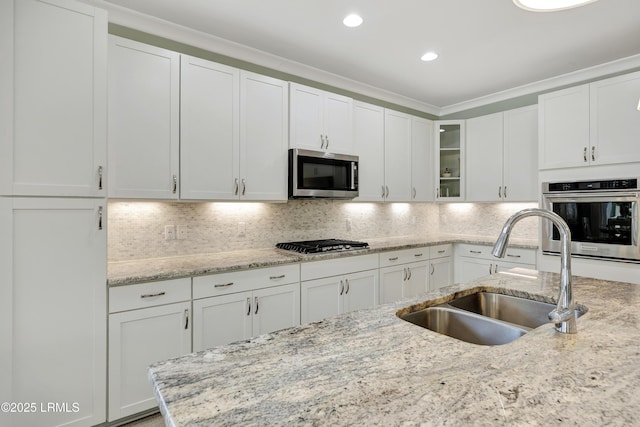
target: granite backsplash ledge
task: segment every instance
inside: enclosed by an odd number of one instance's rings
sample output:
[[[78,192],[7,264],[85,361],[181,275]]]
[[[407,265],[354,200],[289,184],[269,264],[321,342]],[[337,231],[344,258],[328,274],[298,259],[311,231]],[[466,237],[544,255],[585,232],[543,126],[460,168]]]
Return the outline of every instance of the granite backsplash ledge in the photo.
[[[326,200],[293,200],[286,203],[237,203],[130,201],[115,200],[108,203],[108,261],[119,261],[222,252],[273,247],[277,242],[328,238],[340,238],[360,240],[398,236],[417,236],[438,233],[462,234],[481,236],[497,236],[504,222],[512,213],[537,204],[494,203],[478,204],[461,203],[451,204],[423,203],[362,203]],[[537,218],[523,220],[514,231],[514,238],[537,239]],[[185,232],[184,239],[166,240],[164,234],[166,225],[180,226]]]

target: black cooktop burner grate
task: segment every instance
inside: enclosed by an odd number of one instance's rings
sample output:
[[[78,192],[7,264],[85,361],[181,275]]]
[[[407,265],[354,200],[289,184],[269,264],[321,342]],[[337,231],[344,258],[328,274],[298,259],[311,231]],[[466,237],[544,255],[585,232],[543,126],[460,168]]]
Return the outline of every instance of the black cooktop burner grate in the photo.
[[[307,254],[328,252],[337,251],[345,251],[363,249],[368,249],[369,247],[368,243],[356,241],[335,239],[325,239],[321,240],[314,240],[294,242],[277,243],[275,247],[282,249],[294,251],[301,253]]]

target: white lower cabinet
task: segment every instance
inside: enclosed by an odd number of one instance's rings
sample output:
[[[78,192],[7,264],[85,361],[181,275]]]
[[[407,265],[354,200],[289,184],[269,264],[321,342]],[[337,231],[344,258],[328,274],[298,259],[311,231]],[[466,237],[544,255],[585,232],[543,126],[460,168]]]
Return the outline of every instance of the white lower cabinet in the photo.
[[[106,218],[106,199],[15,198],[0,196],[0,303],[0,402],[32,403],[38,405],[33,412],[0,413],[0,426],[89,426],[103,423],[106,418],[106,320],[107,316],[106,269],[106,223],[100,219],[102,214]],[[47,411],[49,402],[66,410]]]
[[[426,293],[427,291],[450,285],[452,281],[451,258],[451,245],[446,244],[436,246],[386,252],[380,254],[380,297],[381,303],[393,302],[405,298],[415,297]]]
[[[301,322],[306,323],[316,321],[342,313],[372,307],[378,304],[378,258],[376,254],[366,255],[305,263],[301,264]],[[326,277],[328,271],[332,276]]]
[[[193,279],[193,300],[194,317],[193,350],[198,351],[298,325],[300,324],[300,300],[299,265],[284,266],[197,277]]]
[[[469,244],[456,244],[455,249],[455,283],[465,283],[481,277],[518,267],[523,268],[536,269],[536,254],[534,249],[512,248],[508,248],[506,252],[505,258],[496,258],[491,254],[492,246]]]
[[[147,373],[149,364],[191,353],[191,278],[173,280],[110,288],[109,319],[109,397],[108,420],[112,421],[156,407],[157,403]]]

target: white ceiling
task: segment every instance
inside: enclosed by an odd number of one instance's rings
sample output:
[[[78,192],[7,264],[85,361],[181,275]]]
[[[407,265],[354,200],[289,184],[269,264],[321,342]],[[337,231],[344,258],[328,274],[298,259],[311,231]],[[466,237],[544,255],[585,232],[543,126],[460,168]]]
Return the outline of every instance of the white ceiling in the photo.
[[[500,92],[612,61],[640,54],[640,0],[600,0],[582,7],[553,13],[534,13],[519,9],[508,0],[105,0],[109,3],[131,9],[350,79],[442,109]],[[348,28],[342,25],[342,18],[353,11],[360,14],[365,22],[358,28]],[[428,50],[438,51],[440,58],[432,63],[421,62],[420,56]]]

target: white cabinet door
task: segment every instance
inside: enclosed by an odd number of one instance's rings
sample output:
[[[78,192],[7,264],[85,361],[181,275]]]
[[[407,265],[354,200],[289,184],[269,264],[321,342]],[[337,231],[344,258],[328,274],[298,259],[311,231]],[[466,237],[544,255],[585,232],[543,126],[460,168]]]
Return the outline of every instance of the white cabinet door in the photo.
[[[341,289],[344,293],[344,278],[337,276],[335,277],[324,278],[307,281],[301,283],[301,323],[307,323],[317,321],[340,314],[343,309],[343,300],[341,294]]]
[[[638,135],[640,135],[640,113],[637,108],[640,97],[640,71],[596,82],[590,84],[590,126],[591,148],[589,154],[591,164],[611,164],[635,162],[640,162],[640,152]]]
[[[357,310],[369,308],[377,305],[378,297],[378,289],[377,285],[378,277],[378,270],[370,270],[351,274],[345,277],[345,291],[343,295],[344,302],[343,305],[343,312],[347,312]]]
[[[412,201],[420,202],[433,201],[434,197],[433,192],[433,138],[434,126],[432,121],[417,117],[411,117],[412,125],[411,138],[412,136],[411,161],[412,184],[411,197]]]
[[[355,201],[371,201],[375,202],[384,201],[384,108],[360,102],[354,102],[354,153],[359,156],[359,196]]]
[[[455,264],[456,274],[455,279],[456,283],[465,283],[480,277],[491,275],[494,264],[487,260],[472,258],[461,257],[456,259],[456,266]]]
[[[504,201],[539,201],[538,174],[538,164],[537,160],[538,152],[538,107],[534,105],[526,107],[510,110],[504,112],[504,149],[502,197]],[[469,158],[470,163],[474,158]]]
[[[0,340],[4,346],[0,354],[0,402],[69,402],[70,412],[41,412],[16,414],[6,425],[23,426],[49,426],[56,425],[85,426],[101,424],[106,420],[106,365],[107,361],[106,248],[105,199],[10,198],[0,197],[0,317]],[[101,211],[103,224],[100,230]]]
[[[326,139],[325,150],[335,153],[350,154],[353,152],[353,99],[329,92],[325,92],[324,120],[324,124]]]
[[[466,154],[467,160],[466,165],[467,169],[466,178],[466,201],[498,201],[502,200],[503,164],[503,113],[496,113],[466,120]]]
[[[403,284],[403,297],[406,298],[418,296],[424,294],[428,291],[428,265],[426,261],[424,262],[412,263],[405,266],[407,273],[407,277]]]
[[[109,176],[109,197],[178,199],[179,157],[179,55],[174,52],[114,36],[109,36],[109,58],[108,147],[110,171]]]
[[[106,90],[107,15],[103,10],[72,0],[66,1],[7,0],[2,2],[0,25],[3,29],[3,48],[2,63],[0,70],[0,86],[4,89],[0,107],[0,194],[10,195],[106,197]]]
[[[300,323],[300,285],[296,284],[285,285],[257,290],[253,292],[253,307],[252,336],[256,336],[299,325]]]
[[[287,201],[287,190],[288,104],[288,85],[284,81],[244,71],[241,71],[240,104],[240,200]]]
[[[290,116],[289,120],[290,130],[290,148],[301,148],[313,150],[323,150],[325,145],[323,117],[324,115],[324,91],[294,83],[290,83],[289,96],[290,94]]]
[[[153,363],[191,353],[191,341],[190,302],[184,302],[122,312],[109,315],[109,422],[158,406],[148,378],[148,367]]]
[[[384,142],[385,148],[385,200],[389,201],[406,202],[411,200],[411,165],[412,161],[411,156],[411,116],[395,111],[386,109],[384,126],[385,136]]]
[[[541,95],[538,99],[539,137],[539,169],[549,169],[582,166],[588,165],[590,156],[589,139],[589,85],[587,84]]]
[[[323,150],[335,153],[350,154],[353,149],[353,100],[347,97],[295,83],[290,83],[290,143],[290,148],[300,148],[312,150]]]
[[[402,264],[401,266],[385,267],[380,269],[380,303],[383,304],[397,301],[403,298],[403,284],[406,277],[406,270]]]
[[[430,261],[429,282],[429,290],[433,290],[453,284],[453,265],[451,257],[445,257],[443,258],[434,259]]]
[[[224,345],[233,342],[250,338],[252,333],[252,319],[251,315],[253,307],[251,291],[232,294],[195,300],[193,300],[193,351],[200,351],[220,345]]]
[[[182,54],[180,61],[181,67],[180,82],[180,197],[184,199],[238,199],[239,159],[239,115],[240,74],[238,69]]]

